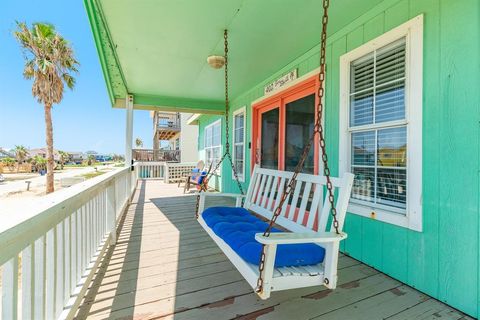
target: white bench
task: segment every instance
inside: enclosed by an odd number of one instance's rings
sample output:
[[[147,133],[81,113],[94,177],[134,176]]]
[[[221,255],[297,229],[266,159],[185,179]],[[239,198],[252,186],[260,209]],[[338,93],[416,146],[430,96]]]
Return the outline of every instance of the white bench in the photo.
[[[324,176],[305,174],[298,175],[295,189],[283,206],[281,213],[276,222],[280,226],[292,232],[278,233],[273,233],[268,237],[264,237],[262,233],[256,234],[256,241],[266,245],[266,254],[265,267],[262,275],[263,281],[263,291],[259,294],[262,299],[268,299],[271,291],[283,290],[311,286],[324,285],[330,289],[335,289],[337,282],[337,266],[339,250],[339,242],[348,236],[342,230],[352,186],[354,175],[350,173],[344,173],[342,178],[330,178],[336,191],[336,207],[340,234],[336,234],[332,225],[327,231],[330,211],[330,204],[324,195],[326,180]],[[206,197],[230,196],[237,198],[236,207],[240,206],[242,197],[245,197],[244,208],[268,220],[272,218],[273,212],[278,205],[284,189],[294,173],[261,168],[256,166],[253,171],[249,187],[246,195],[218,193],[200,193],[200,201],[199,212],[203,213]],[[277,244],[314,243],[322,246],[326,250],[324,261],[317,265],[297,267],[290,267],[274,268],[274,263]],[[246,262],[219,237],[215,234],[205,222],[200,213],[198,221],[252,287],[256,287],[259,275],[258,266]]]

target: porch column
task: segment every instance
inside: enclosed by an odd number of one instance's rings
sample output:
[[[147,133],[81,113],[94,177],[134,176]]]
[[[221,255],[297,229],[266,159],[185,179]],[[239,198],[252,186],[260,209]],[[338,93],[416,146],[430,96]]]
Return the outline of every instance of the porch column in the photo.
[[[158,161],[159,147],[159,142],[157,134],[158,128],[158,111],[153,111],[153,161]]]
[[[132,153],[133,131],[133,95],[127,94],[126,101],[126,129],[125,152],[125,164],[126,168],[131,166],[132,158]]]
[[[125,152],[125,167],[130,167],[132,164],[132,157],[133,123],[133,95],[127,94],[126,101],[126,129]],[[130,199],[132,187],[132,183],[131,174],[128,174],[126,180],[126,191],[128,195],[128,200],[130,203]]]

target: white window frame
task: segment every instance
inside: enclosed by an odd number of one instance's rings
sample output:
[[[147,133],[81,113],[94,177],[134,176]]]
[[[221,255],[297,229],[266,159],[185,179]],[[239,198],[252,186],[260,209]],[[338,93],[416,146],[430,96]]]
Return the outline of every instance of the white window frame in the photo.
[[[348,208],[348,212],[421,232],[422,228],[422,131],[423,63],[423,15],[418,16],[349,52],[340,57],[340,95],[339,164],[340,172],[351,172],[351,137],[349,128],[350,90],[350,63],[359,58],[404,37],[406,38],[405,113],[405,120],[399,121],[407,125],[407,198],[404,214],[399,214],[397,210],[375,205],[360,204],[352,199]]]
[[[220,148],[220,158],[222,155],[222,126],[221,119],[219,119],[204,127],[204,146],[205,160],[206,168],[208,171],[208,166],[210,166],[209,160],[207,157],[207,149],[211,149],[212,150],[216,148]],[[215,125],[219,125],[220,127],[220,144],[215,146],[211,146],[207,147],[206,138],[206,133],[207,129],[208,129],[215,126]],[[221,165],[215,173],[220,175],[221,169]],[[213,129],[212,131],[212,138],[213,136]]]
[[[238,176],[240,182],[245,182],[245,155],[246,149],[245,149],[246,127],[246,107],[244,106],[234,111],[232,115],[233,128],[232,137],[232,144],[233,148],[232,153],[232,160],[235,166],[235,162],[236,157],[235,153],[236,147],[238,145],[242,145],[243,147],[243,159],[242,174]],[[243,113],[243,140],[240,144],[235,142],[236,134],[236,124],[235,117],[239,115]],[[232,169],[232,177],[234,177],[234,174]]]

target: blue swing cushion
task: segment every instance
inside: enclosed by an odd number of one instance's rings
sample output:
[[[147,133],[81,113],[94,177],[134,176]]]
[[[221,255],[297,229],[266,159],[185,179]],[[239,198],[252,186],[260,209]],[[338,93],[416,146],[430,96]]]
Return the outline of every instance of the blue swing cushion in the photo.
[[[260,258],[262,247],[260,243],[255,240],[255,234],[264,232],[267,228],[268,224],[257,217],[250,214],[248,210],[238,207],[212,207],[205,210],[202,215],[205,222],[213,231],[216,235],[222,239],[246,262],[258,265]],[[315,244],[310,243],[306,244],[288,244],[278,245],[275,262],[275,267],[314,265],[323,262],[325,254],[325,249]],[[283,232],[283,231],[273,227],[272,232]]]

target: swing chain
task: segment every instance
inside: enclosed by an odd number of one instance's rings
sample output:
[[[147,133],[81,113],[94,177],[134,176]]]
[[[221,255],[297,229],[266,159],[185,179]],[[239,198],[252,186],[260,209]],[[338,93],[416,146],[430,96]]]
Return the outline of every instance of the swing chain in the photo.
[[[224,31],[224,56],[225,60],[224,69],[225,91],[225,152],[222,157],[215,165],[214,169],[212,171],[212,164],[210,167],[205,177],[200,185],[200,189],[197,195],[195,216],[198,220],[199,215],[200,193],[202,192],[206,192],[208,187],[208,181],[213,174],[217,171],[222,163],[225,159],[227,157],[230,163],[234,176],[236,182],[239,190],[242,195],[244,195],[244,191],[242,186],[239,180],[237,169],[234,163],[230,152],[229,131],[229,90],[228,67],[228,31],[226,28]],[[242,200],[242,207],[243,205],[243,198]]]
[[[326,44],[329,0],[323,0],[323,11],[320,56],[320,70],[318,78],[319,84],[319,88],[317,94],[317,115],[314,127],[314,131],[303,151],[301,157],[287,186],[283,192],[279,203],[275,210],[268,226],[262,236],[268,237],[271,233],[271,230],[282,210],[284,203],[296,187],[296,180],[298,175],[302,170],[315,139],[317,132],[319,136],[319,142],[322,153],[323,170],[326,178],[326,185],[328,192],[328,199],[330,204],[332,217],[333,221],[332,224],[337,234],[339,234],[339,223],[337,219],[337,213],[335,205],[334,191],[330,176],[330,170],[328,164],[328,157],[326,153],[326,145],[322,123],[323,109],[324,88],[326,57]],[[262,244],[262,248],[259,265],[259,277],[257,280],[257,286],[255,290],[258,294],[263,291],[263,273],[265,265],[266,253],[266,246]]]
[[[230,149],[229,138],[229,116],[228,118],[229,110],[229,92],[228,69],[228,32],[225,28],[224,33],[224,56],[225,60],[224,69],[224,77],[225,99],[225,126],[226,130],[225,133],[226,141],[225,145],[226,149],[226,154],[228,151],[228,154]]]
[[[226,140],[225,146],[226,150],[225,154],[228,158],[234,175],[234,177],[241,194],[244,195],[244,191],[242,186],[239,180],[237,169],[233,161],[230,151],[229,125],[229,110],[230,106],[229,99],[229,89],[228,66],[228,49],[229,45],[228,40],[228,31],[226,28],[224,31],[224,51],[225,63],[224,70],[225,92],[225,124],[226,132],[225,137],[226,135],[225,141]],[[222,159],[220,163],[224,160]],[[243,198],[242,203],[243,205]]]

